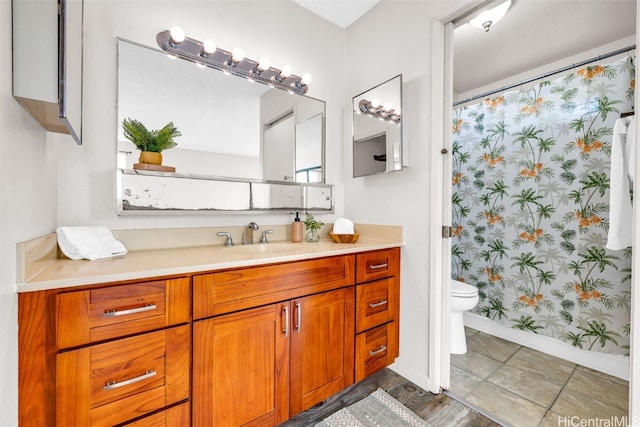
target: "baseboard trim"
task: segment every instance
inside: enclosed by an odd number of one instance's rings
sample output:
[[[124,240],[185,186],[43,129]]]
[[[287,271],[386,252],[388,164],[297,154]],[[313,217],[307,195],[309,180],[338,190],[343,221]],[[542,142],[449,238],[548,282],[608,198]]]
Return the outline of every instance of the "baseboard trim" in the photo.
[[[628,381],[630,375],[629,358],[625,356],[602,353],[580,349],[558,340],[547,336],[530,333],[500,325],[485,317],[465,311],[464,316],[464,325],[477,330],[551,355],[613,376]]]

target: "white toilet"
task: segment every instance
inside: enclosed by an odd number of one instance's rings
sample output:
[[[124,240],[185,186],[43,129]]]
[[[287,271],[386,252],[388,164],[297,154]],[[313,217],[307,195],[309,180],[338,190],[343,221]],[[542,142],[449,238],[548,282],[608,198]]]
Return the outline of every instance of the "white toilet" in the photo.
[[[450,346],[450,353],[455,354],[464,354],[467,350],[466,339],[463,320],[463,312],[470,310],[476,306],[479,300],[477,288],[468,284],[451,279],[449,287],[449,302],[450,328],[449,332]]]

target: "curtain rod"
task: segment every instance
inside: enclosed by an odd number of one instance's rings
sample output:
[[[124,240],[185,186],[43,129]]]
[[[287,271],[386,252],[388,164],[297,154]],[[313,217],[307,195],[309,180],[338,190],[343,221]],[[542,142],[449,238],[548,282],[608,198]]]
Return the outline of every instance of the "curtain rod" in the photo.
[[[572,69],[578,67],[597,61],[628,52],[636,48],[635,44],[630,46],[623,48],[589,59],[567,66],[561,68],[544,74],[515,83],[468,98],[454,103],[453,106],[455,107],[462,104],[482,98],[507,90],[555,75]]]

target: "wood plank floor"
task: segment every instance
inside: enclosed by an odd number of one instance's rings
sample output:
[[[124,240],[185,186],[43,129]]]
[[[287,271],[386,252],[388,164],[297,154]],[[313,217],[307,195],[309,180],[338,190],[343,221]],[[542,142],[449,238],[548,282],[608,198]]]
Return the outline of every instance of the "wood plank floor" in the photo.
[[[419,416],[436,427],[456,427],[460,426],[481,427],[494,427],[500,425],[443,393],[436,395],[424,390],[391,370],[386,368],[362,381],[355,384],[326,400],[291,419],[282,425],[287,427],[302,426],[306,427],[311,426],[337,411],[358,401],[374,392],[377,388],[381,388],[410,409]]]

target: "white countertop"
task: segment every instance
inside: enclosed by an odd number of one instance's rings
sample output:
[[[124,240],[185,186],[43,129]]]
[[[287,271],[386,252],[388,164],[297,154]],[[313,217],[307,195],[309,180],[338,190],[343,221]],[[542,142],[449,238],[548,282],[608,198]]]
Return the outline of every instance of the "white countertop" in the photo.
[[[220,245],[132,251],[125,255],[117,257],[92,261],[80,260],[59,259],[44,268],[24,283],[18,285],[18,293],[113,282],[201,272],[266,264],[301,260],[398,247],[403,244],[398,241],[361,237],[358,242],[341,244],[327,238],[315,243],[304,242],[294,243],[284,241],[242,246],[225,247]]]

